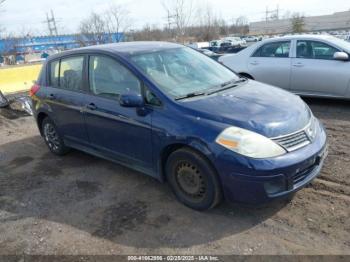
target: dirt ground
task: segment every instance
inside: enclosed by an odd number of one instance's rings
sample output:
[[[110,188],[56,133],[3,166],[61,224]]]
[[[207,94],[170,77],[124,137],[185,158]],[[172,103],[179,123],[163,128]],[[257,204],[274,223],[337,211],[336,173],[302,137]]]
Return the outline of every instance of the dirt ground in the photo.
[[[166,184],[162,184],[153,179],[121,166],[75,151],[64,157],[56,157],[49,152],[37,130],[33,118],[19,111],[0,110],[0,254],[95,254],[272,254],[350,254],[350,102],[308,99],[307,103],[311,106],[316,116],[320,118],[327,128],[330,147],[330,153],[320,176],[308,187],[297,193],[292,201],[280,201],[259,207],[223,204],[214,210],[202,213],[191,210],[178,203]]]

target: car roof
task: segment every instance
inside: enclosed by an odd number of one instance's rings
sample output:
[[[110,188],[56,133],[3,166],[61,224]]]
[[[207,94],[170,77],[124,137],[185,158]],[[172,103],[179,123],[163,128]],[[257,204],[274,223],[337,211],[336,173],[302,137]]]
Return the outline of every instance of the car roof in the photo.
[[[50,56],[50,60],[58,58],[64,56],[69,55],[73,55],[76,53],[83,53],[84,51],[88,52],[99,51],[103,51],[110,52],[121,55],[127,55],[147,53],[160,51],[162,50],[178,48],[185,47],[182,45],[173,43],[165,42],[150,41],[146,42],[136,41],[138,42],[129,42],[115,43],[99,45],[78,48],[63,52]]]
[[[330,40],[334,39],[334,37],[330,35],[317,35],[305,34],[302,34],[298,35],[288,35],[280,37],[276,37],[263,40],[266,41],[272,41],[285,40],[302,39],[319,40]]]

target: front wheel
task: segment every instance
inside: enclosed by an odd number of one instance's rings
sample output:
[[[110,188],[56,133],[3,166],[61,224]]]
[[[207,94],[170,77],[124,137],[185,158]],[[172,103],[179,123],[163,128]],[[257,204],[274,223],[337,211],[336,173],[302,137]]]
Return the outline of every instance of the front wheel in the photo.
[[[69,148],[65,146],[62,137],[60,136],[56,126],[50,118],[47,117],[43,120],[42,125],[42,132],[45,142],[52,153],[56,154],[57,155],[63,155],[69,152]]]
[[[169,156],[166,165],[166,172],[167,180],[178,200],[190,208],[198,210],[205,210],[213,208],[221,202],[222,198],[222,193],[220,184],[216,172],[207,160],[198,153],[188,148],[184,148],[176,151]]]

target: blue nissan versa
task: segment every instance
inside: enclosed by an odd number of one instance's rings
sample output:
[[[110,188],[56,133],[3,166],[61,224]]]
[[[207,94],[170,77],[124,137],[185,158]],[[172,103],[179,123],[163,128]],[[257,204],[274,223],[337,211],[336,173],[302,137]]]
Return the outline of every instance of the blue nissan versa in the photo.
[[[327,153],[326,136],[323,126],[313,115],[309,108],[299,97],[277,88],[243,78],[204,55],[178,44],[155,42],[135,42],[89,47],[65,52],[49,57],[43,68],[36,85],[31,90],[35,116],[40,132],[49,148],[54,154],[63,155],[73,148],[117,162],[169,183],[179,201],[192,208],[199,210],[213,208],[224,198],[231,201],[251,203],[260,203],[291,194],[302,188],[319,174]]]

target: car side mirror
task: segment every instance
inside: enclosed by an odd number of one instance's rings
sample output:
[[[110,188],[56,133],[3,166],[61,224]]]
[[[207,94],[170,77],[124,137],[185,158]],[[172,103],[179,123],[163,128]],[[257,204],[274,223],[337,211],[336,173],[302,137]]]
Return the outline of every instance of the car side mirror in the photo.
[[[144,106],[144,101],[143,97],[139,94],[133,93],[129,93],[125,94],[121,94],[119,100],[120,105],[124,107],[134,107],[136,108]]]
[[[336,52],[334,55],[334,60],[343,61],[349,61],[349,55],[347,53],[343,52]]]

